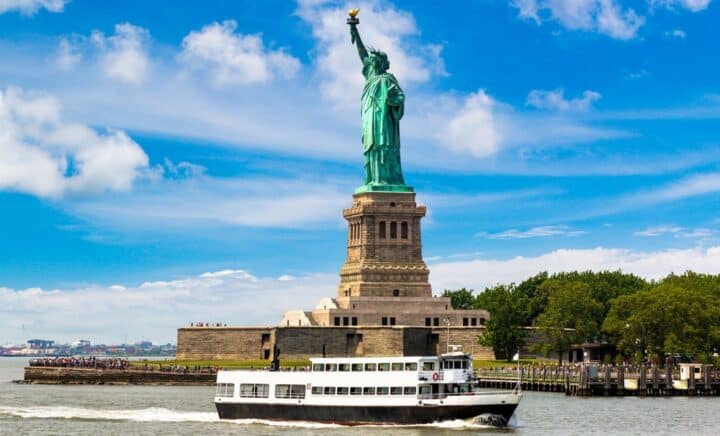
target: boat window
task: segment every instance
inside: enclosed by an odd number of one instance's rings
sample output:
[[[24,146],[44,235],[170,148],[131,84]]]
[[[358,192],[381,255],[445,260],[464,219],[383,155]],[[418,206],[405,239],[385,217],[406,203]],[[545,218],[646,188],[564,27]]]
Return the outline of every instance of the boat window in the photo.
[[[275,398],[305,398],[305,385],[292,385],[278,384],[275,388]]]
[[[426,371],[434,371],[435,369],[435,362],[423,362],[423,370]]]
[[[313,386],[311,391],[313,395],[322,395],[323,393],[323,387],[315,386]]]
[[[324,365],[322,364],[313,364],[312,369],[313,372],[322,372],[324,369]]]
[[[335,395],[336,389],[335,387],[325,387],[324,390],[324,395]]]
[[[413,363],[405,363],[405,370],[408,371],[417,371],[417,363],[415,362],[411,362]]]
[[[357,364],[352,364],[352,371],[363,371],[363,364],[361,363],[355,363]]]
[[[375,388],[373,387],[367,387],[363,388],[363,394],[366,395],[374,395],[375,393]]]
[[[337,390],[337,395],[348,395],[349,391],[349,388],[347,387],[338,387]]]
[[[350,364],[346,363],[343,363],[339,364],[339,371],[344,371],[342,372],[350,371]]]
[[[390,394],[393,395],[402,395],[403,391],[403,388],[401,387],[391,387],[390,390]]]
[[[350,394],[353,395],[361,395],[362,393],[362,388],[360,387],[351,387],[350,390]]]
[[[403,363],[401,362],[394,362],[396,363],[392,363],[392,371],[402,371],[403,369]]]
[[[463,365],[461,364],[464,362],[460,361],[456,361],[458,360],[454,361],[454,369],[462,369]]]
[[[373,363],[368,363],[366,364],[365,365],[365,371],[376,371],[377,367],[377,364]]]
[[[377,387],[376,392],[377,395],[388,395],[389,393],[389,388],[387,387]]]
[[[234,393],[234,384],[230,383],[219,383],[217,384],[216,395],[218,397],[233,397]]]
[[[337,364],[326,364],[325,367],[325,371],[331,372],[329,371],[337,371]]]
[[[422,396],[430,396],[432,393],[432,387],[429,385],[421,385],[420,388],[420,392]]]
[[[269,398],[269,384],[240,384],[240,397],[249,398]]]
[[[389,371],[390,369],[390,363],[382,363],[378,364],[378,371]]]
[[[404,395],[415,395],[416,393],[416,387],[414,386],[410,387],[405,387],[404,390]]]

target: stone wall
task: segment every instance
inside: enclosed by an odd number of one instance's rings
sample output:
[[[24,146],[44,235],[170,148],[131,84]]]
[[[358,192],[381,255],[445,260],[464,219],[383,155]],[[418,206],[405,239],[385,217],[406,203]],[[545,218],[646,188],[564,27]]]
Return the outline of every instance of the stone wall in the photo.
[[[178,359],[200,360],[245,359],[267,359],[271,357],[273,346],[277,345],[281,353],[281,358],[300,359],[323,356],[323,349],[327,357],[366,356],[432,355],[446,350],[448,328],[439,327],[371,326],[348,327],[260,327],[254,328],[222,327],[178,328]],[[450,327],[450,345],[462,345],[464,351],[472,353],[476,359],[493,359],[492,349],[477,344],[477,338],[483,327]]]
[[[215,385],[216,373],[190,373],[186,374],[175,372],[146,371],[129,369],[125,370],[110,370],[87,368],[41,367],[26,367],[24,371],[24,383],[37,384],[128,384],[161,385]]]
[[[276,327],[192,327],[178,329],[177,336],[177,359],[200,360],[267,359],[271,357]]]

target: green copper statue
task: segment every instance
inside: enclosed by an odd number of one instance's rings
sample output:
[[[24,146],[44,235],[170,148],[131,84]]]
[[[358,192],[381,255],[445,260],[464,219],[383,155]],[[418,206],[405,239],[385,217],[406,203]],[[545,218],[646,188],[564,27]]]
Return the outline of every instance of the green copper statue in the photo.
[[[365,165],[365,184],[355,192],[381,191],[394,192],[412,192],[412,188],[405,184],[402,172],[400,156],[400,135],[399,124],[404,112],[404,94],[393,74],[388,73],[389,61],[386,53],[372,49],[368,52],[361,39],[357,27],[359,21],[356,17],[359,10],[350,10],[350,17],[347,21],[350,26],[351,40],[356,46],[363,65],[362,72],[366,80],[361,101],[362,137]]]

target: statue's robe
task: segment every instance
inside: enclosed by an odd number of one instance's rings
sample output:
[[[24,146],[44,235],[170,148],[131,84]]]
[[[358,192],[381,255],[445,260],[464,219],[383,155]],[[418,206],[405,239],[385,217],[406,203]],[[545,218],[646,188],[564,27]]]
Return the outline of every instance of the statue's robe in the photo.
[[[361,111],[363,127],[363,144],[365,160],[365,185],[383,184],[404,185],[400,160],[400,141],[399,122],[404,112],[404,94],[398,83],[397,79],[390,73],[384,73],[377,75],[368,74],[364,68],[366,82],[362,96],[362,107]]]

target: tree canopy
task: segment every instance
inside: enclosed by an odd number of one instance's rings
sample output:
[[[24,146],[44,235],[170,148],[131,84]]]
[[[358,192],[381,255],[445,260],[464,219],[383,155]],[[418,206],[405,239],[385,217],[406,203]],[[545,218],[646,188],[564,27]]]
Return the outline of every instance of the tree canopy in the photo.
[[[467,289],[447,290],[442,294],[451,298],[453,308],[461,309],[480,308],[490,311],[490,318],[478,341],[493,347],[498,357],[510,358],[526,341],[526,327],[531,326],[537,329],[542,339],[541,349],[546,352],[555,351],[561,356],[573,344],[596,341],[613,344],[625,357],[638,359],[651,358],[661,359],[666,353],[677,354],[698,360],[708,360],[720,350],[720,276],[687,272],[681,275],[670,275],[659,281],[649,282],[637,276],[619,271],[552,273],[542,272],[519,283],[499,284],[476,294]]]

